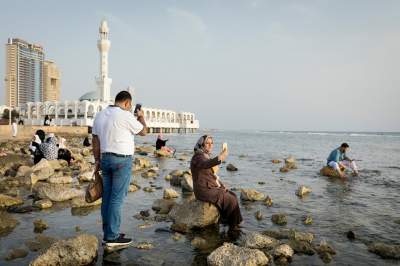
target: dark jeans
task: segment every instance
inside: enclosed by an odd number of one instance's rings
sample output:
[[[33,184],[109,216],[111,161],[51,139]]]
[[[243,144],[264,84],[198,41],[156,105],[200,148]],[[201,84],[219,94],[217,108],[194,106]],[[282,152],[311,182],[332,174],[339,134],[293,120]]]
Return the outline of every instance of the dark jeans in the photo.
[[[109,154],[102,154],[101,163],[101,167],[103,179],[103,190],[101,211],[103,226],[104,240],[114,240],[119,237],[121,220],[121,209],[123,201],[127,194],[131,178],[132,157],[120,157]]]

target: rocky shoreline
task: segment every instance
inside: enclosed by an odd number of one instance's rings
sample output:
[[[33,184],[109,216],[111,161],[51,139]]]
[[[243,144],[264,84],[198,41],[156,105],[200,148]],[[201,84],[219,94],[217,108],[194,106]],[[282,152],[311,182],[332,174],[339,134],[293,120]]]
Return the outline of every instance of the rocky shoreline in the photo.
[[[310,227],[310,231],[302,231],[292,227],[284,211],[277,213],[271,213],[271,222],[283,229],[256,231],[246,231],[234,238],[211,242],[202,236],[196,235],[196,231],[218,227],[219,217],[218,210],[213,205],[195,200],[193,196],[193,181],[189,169],[185,168],[174,170],[163,176],[161,167],[155,159],[160,158],[185,162],[190,160],[191,154],[181,153],[172,158],[155,151],[153,146],[147,145],[136,147],[136,153],[132,175],[136,177],[131,182],[129,193],[134,193],[140,190],[152,194],[158,190],[162,190],[162,198],[155,198],[152,205],[133,216],[143,222],[141,229],[148,228],[157,223],[168,223],[170,228],[166,230],[175,241],[188,236],[193,249],[206,252],[208,265],[267,265],[273,263],[277,265],[289,265],[294,256],[318,256],[323,263],[329,263],[339,256],[330,242],[322,239],[317,239],[312,232],[313,217],[307,214],[302,218],[303,224]],[[0,157],[0,240],[14,231],[20,223],[20,214],[35,212],[40,217],[41,212],[55,208],[62,203],[63,209],[70,208],[72,213],[87,212],[100,206],[101,200],[89,204],[84,201],[85,188],[93,178],[93,158],[90,148],[81,148],[82,139],[78,137],[70,137],[69,144],[75,160],[70,166],[63,160],[48,161],[44,159],[36,165],[32,165],[27,147],[28,141],[2,142],[0,147],[7,156]],[[34,252],[35,256],[30,265],[56,264],[87,265],[95,261],[101,248],[100,242],[97,236],[80,232],[80,228],[76,227],[76,236],[63,240],[44,235],[50,226],[46,221],[40,218],[33,221],[32,228],[36,238],[26,242],[24,246],[8,250],[3,260],[10,261],[21,259]],[[365,249],[379,256],[383,259],[400,260],[400,245],[369,240],[352,234],[348,241],[359,241],[365,244]],[[242,202],[248,205],[260,203],[267,209],[274,204],[271,197],[252,188],[232,188],[238,193]],[[272,159],[272,164],[283,165],[279,168],[281,173],[295,171],[299,166],[294,157],[282,159]],[[309,194],[313,193],[311,187],[301,185],[294,191],[290,192],[300,201],[306,201]],[[134,243],[134,247],[141,250],[150,250],[155,246],[147,241]],[[252,218],[259,221],[267,218],[258,210]],[[226,164],[227,171],[233,172],[240,171],[234,164]],[[160,178],[164,179],[165,187],[153,181]],[[333,176],[327,169],[321,169],[321,174]],[[145,182],[145,186],[139,184],[138,177]]]

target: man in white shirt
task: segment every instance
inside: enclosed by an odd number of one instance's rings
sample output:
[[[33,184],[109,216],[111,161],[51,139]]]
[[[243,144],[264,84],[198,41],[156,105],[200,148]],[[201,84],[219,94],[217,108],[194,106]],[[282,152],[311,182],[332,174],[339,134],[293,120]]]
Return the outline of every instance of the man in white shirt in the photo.
[[[124,199],[127,194],[131,178],[132,158],[135,150],[134,143],[134,135],[146,135],[147,129],[143,115],[143,111],[139,110],[137,114],[137,118],[131,113],[132,105],[132,98],[129,92],[125,91],[120,91],[115,98],[115,105],[108,107],[96,115],[92,129],[93,139],[92,143],[95,162],[95,172],[102,170],[103,184],[103,190],[101,212],[103,224],[103,241],[108,248],[126,246],[132,243],[132,239],[125,237],[125,234],[120,234],[121,214],[121,209]]]

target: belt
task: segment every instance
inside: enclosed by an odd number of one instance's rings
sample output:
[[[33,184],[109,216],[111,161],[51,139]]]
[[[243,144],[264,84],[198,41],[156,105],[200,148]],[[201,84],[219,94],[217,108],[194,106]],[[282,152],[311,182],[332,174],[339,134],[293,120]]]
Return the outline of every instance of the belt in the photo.
[[[111,152],[105,152],[101,154],[104,155],[112,155],[118,157],[132,157],[132,155],[127,155],[119,154]]]

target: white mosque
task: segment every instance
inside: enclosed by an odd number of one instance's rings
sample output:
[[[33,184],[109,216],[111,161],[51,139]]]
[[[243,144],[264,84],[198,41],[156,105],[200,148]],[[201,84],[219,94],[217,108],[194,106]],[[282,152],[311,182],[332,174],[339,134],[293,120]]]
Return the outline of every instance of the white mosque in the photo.
[[[109,39],[109,28],[106,20],[102,20],[99,29],[100,38],[97,43],[100,56],[99,76],[96,78],[97,90],[86,93],[80,97],[78,101],[46,102],[28,102],[24,108],[25,112],[24,119],[25,125],[43,125],[45,116],[48,115],[52,120],[52,125],[59,126],[92,126],[95,115],[109,105],[113,103],[110,94],[112,80],[108,75],[108,55],[111,43]],[[183,133],[196,131],[199,127],[199,121],[195,119],[195,114],[187,112],[177,112],[169,110],[142,107],[145,115],[145,120],[150,132],[148,133]]]

